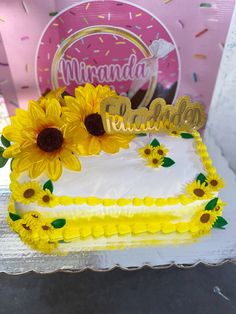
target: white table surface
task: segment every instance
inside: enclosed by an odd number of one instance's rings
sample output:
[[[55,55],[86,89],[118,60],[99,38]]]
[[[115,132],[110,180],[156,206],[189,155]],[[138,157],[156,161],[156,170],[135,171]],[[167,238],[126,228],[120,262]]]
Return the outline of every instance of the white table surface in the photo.
[[[32,270],[41,273],[46,273],[58,271],[81,271],[87,268],[99,271],[112,269],[117,266],[124,269],[134,269],[143,267],[145,265],[156,268],[161,267],[169,267],[173,265],[180,267],[192,267],[199,263],[214,265],[220,264],[228,260],[236,262],[236,184],[234,172],[228,167],[227,162],[216,145],[209,132],[206,132],[204,140],[208,147],[209,152],[218,171],[225,179],[227,184],[226,188],[220,193],[221,198],[228,203],[224,211],[224,216],[229,223],[226,230],[220,230],[214,229],[210,236],[203,237],[197,243],[175,246],[152,247],[111,251],[89,252],[81,252],[70,254],[66,256],[53,256],[41,254],[30,249],[21,242],[16,234],[9,230],[6,222],[7,208],[7,202],[9,197],[8,190],[2,191],[0,198],[0,272],[4,272],[14,274],[24,273]],[[1,183],[7,171],[6,170],[0,170]],[[4,178],[4,183],[8,180]]]

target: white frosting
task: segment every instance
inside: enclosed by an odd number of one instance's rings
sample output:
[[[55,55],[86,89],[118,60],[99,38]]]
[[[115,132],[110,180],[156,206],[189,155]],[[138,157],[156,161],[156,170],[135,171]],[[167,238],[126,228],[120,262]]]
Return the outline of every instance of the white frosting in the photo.
[[[54,194],[60,196],[69,196],[73,197],[80,196],[84,197],[93,196],[104,198],[119,198],[150,197],[161,198],[174,197],[185,192],[185,188],[186,184],[193,181],[200,172],[204,172],[202,162],[196,152],[196,145],[194,139],[183,139],[180,137],[173,137],[166,134],[155,134],[142,137],[138,137],[130,143],[130,149],[122,149],[118,154],[109,154],[103,153],[98,156],[80,157],[82,168],[81,172],[74,172],[64,169],[62,176],[57,182],[54,182]],[[155,169],[147,166],[145,160],[139,156],[139,148],[143,147],[151,142],[155,137],[169,149],[168,157],[172,158],[176,162],[173,166],[166,168],[161,166]],[[36,180],[42,184],[49,179],[45,175]],[[30,180],[25,173],[20,179],[21,182]]]

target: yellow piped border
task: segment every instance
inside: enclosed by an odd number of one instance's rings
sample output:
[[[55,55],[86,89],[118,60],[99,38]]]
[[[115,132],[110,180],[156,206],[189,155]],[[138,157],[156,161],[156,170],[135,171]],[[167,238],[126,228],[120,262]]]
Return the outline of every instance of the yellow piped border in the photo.
[[[195,201],[196,199],[187,194],[181,194],[175,197],[163,198],[155,198],[147,196],[148,197],[140,198],[136,197],[131,199],[127,198],[112,199],[108,198],[99,198],[94,196],[84,197],[76,196],[78,197],[62,196],[58,196],[54,195],[54,201],[52,205],[46,204],[49,207],[54,207],[58,205],[62,205],[66,206],[71,205],[83,205],[85,204],[91,206],[103,205],[104,206],[116,206],[123,207],[128,205],[139,206],[156,206],[160,207],[162,206],[182,204],[183,205],[187,205]],[[207,175],[216,173],[216,169],[213,167],[211,159],[209,157],[206,146],[203,143],[200,135],[198,131],[194,131],[192,134],[195,140],[196,144],[196,148],[205,169]],[[18,184],[17,179],[18,175],[14,173],[11,173],[11,177],[12,183],[10,187],[18,188],[14,183]]]
[[[161,233],[166,234],[177,232],[182,233],[191,232],[193,239],[210,232],[213,225],[219,215],[216,211],[206,211],[211,217],[208,223],[204,225],[199,222],[199,216],[206,212],[200,205],[195,211],[190,221],[186,222],[175,222],[179,217],[169,214],[158,214],[154,213],[144,214],[146,213],[135,214],[131,217],[124,216],[114,217],[107,216],[103,218],[96,217],[86,218],[67,219],[65,224],[62,228],[54,229],[50,224],[56,219],[60,217],[54,219],[50,218],[44,219],[38,211],[25,213],[21,219],[14,221],[9,217],[8,221],[11,228],[18,233],[22,240],[33,248],[41,251],[45,253],[51,253],[57,249],[59,241],[69,242],[78,239],[85,240],[92,236],[95,240],[102,237],[108,238],[114,236],[126,236],[130,235],[135,236],[146,233],[151,234]],[[9,213],[16,213],[12,197],[8,209]],[[30,216],[37,214],[37,219]],[[49,232],[47,226],[51,226]],[[221,210],[220,215],[223,215]]]

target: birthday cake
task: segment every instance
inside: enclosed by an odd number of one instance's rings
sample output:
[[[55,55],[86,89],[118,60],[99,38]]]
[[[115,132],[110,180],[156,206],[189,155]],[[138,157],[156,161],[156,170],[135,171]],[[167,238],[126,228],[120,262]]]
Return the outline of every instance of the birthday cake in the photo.
[[[222,216],[223,203],[218,196],[218,191],[225,185],[214,168],[197,129],[203,126],[205,117],[200,104],[192,104],[188,97],[180,97],[174,106],[165,104],[164,100],[159,98],[153,101],[149,108],[132,109],[128,98],[119,96],[107,86],[86,84],[76,88],[74,96],[66,95],[63,88],[48,93],[36,101],[29,101],[28,110],[16,109],[16,116],[11,118],[11,124],[3,130],[2,142],[5,147],[1,149],[1,160],[6,162],[11,157],[11,197],[8,220],[10,227],[17,232],[22,240],[31,247],[46,253],[56,253],[81,250],[116,249],[149,245],[191,243],[197,238],[210,232],[212,227],[223,228],[227,223]]]

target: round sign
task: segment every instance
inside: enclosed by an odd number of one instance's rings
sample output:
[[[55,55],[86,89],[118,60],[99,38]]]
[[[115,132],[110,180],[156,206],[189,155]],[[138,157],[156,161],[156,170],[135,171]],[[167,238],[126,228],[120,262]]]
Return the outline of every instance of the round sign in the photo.
[[[48,89],[53,89],[66,85],[68,94],[73,94],[76,86],[90,82],[95,85],[100,84],[107,84],[114,88],[118,94],[129,96],[136,106],[147,106],[154,97],[161,96],[166,91],[171,90],[170,99],[174,100],[179,80],[179,59],[177,49],[172,37],[167,29],[155,16],[143,9],[131,3],[114,1],[91,1],[81,3],[67,8],[56,16],[47,26],[40,40],[37,53],[37,77],[40,94],[43,94]]]

